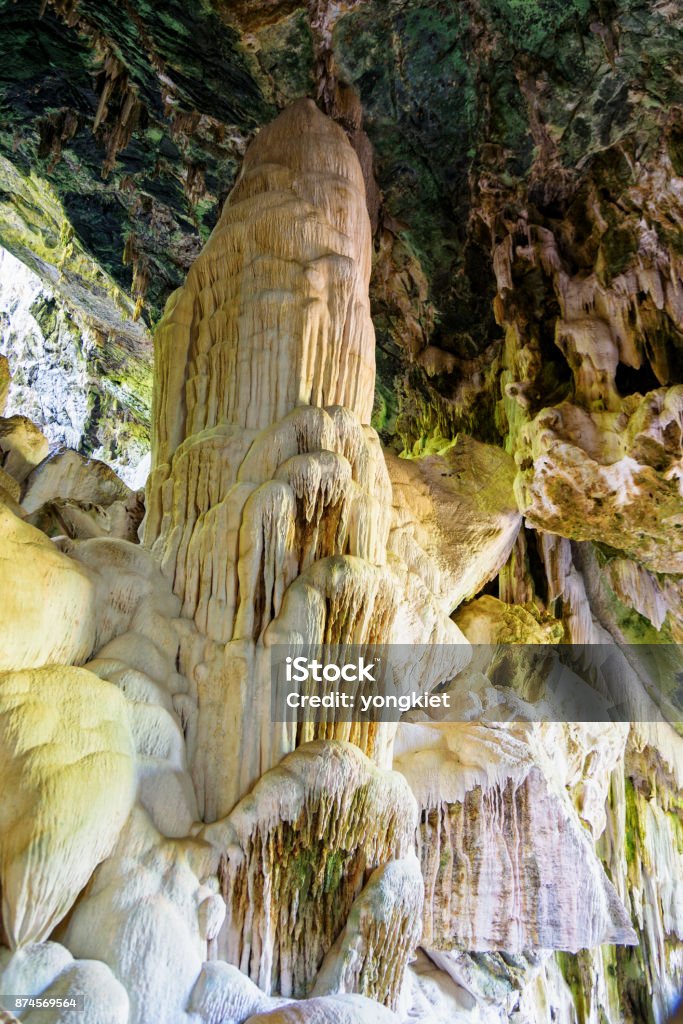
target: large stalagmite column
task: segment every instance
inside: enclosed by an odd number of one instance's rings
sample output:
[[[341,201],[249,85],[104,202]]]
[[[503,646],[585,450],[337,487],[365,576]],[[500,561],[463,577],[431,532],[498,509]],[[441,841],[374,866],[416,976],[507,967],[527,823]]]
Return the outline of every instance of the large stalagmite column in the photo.
[[[390,479],[377,435],[368,424],[374,395],[374,334],[367,301],[372,245],[360,165],[343,132],[308,101],[300,101],[258,134],[213,236],[180,290],[172,296],[157,334],[153,460],[145,535],[181,602],[179,670],[189,681],[189,692],[178,696],[199,810],[222,853],[221,883],[228,913],[217,942],[218,955],[237,965],[265,990],[303,996],[350,915],[365,922],[362,936],[351,928],[340,938],[342,959],[356,980],[330,966],[323,989],[342,991],[359,986],[383,1002],[394,1002],[421,917],[422,883],[410,856],[415,826],[415,802],[401,777],[389,772],[395,725],[336,721],[299,724],[272,721],[270,648],[275,644],[335,644],[420,643],[430,645],[419,670],[426,686],[450,677],[463,660],[464,640],[439,597],[439,572],[416,544],[408,554],[390,551],[394,512]],[[365,873],[377,869],[377,893],[395,893],[375,921],[372,900],[360,897]],[[395,972],[374,977],[391,933]]]
[[[188,275],[187,283],[171,297],[156,337],[153,467],[149,483],[145,541],[154,550],[183,605],[182,667],[193,687],[183,704],[193,776],[203,817],[210,821],[228,812],[262,775],[300,742],[317,738],[351,740],[379,764],[390,765],[391,727],[335,722],[319,727],[278,726],[271,723],[269,647],[274,643],[389,643],[400,629],[401,642],[461,642],[463,638],[427,585],[434,572],[422,572],[388,552],[392,513],[391,484],[376,433],[368,426],[374,393],[374,333],[369,311],[368,288],[371,266],[371,235],[360,165],[342,130],[318,111],[310,100],[297,102],[255,138],[214,234]],[[434,670],[444,678],[454,666],[453,655]]]

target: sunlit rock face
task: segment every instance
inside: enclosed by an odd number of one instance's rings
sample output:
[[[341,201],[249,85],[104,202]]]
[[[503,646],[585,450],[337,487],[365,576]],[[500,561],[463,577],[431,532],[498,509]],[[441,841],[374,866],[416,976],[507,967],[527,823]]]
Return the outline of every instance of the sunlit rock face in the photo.
[[[139,480],[138,466],[149,450],[150,371],[127,356],[127,345],[114,355],[108,348],[116,349],[114,325],[108,332],[81,308],[65,303],[61,295],[10,253],[0,247],[0,415],[24,415],[41,428],[53,449],[68,447],[107,461],[133,486],[144,486],[144,477]],[[149,336],[141,323],[137,328],[141,343]],[[97,296],[92,296],[93,305],[97,307]]]
[[[87,365],[87,340],[81,341],[78,330],[56,305],[53,295],[27,267],[5,250],[0,250],[0,314],[1,318],[0,350],[8,362],[11,379],[8,389],[8,413],[20,412],[46,429],[52,443],[78,447],[88,418]]]

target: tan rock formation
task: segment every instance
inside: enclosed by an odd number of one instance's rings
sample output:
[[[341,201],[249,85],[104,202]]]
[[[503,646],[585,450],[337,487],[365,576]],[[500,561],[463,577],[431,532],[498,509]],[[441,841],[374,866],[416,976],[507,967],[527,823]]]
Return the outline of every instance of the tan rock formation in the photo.
[[[145,542],[159,559],[194,628],[184,628],[181,660],[195,708],[188,706],[194,737],[189,752],[201,813],[208,821],[224,816],[261,776],[299,742],[322,737],[353,741],[380,764],[390,764],[391,726],[351,730],[349,723],[327,723],[302,730],[270,726],[270,648],[277,644],[374,643],[400,636],[404,642],[462,643],[462,636],[448,618],[449,604],[432,584],[437,575],[423,552],[420,579],[412,564],[387,555],[393,514],[391,485],[377,436],[368,425],[374,390],[374,335],[369,315],[370,232],[358,159],[341,131],[306,100],[287,110],[256,138],[215,232],[181,290],[172,297],[158,332],[153,464],[148,490]],[[500,559],[516,518],[510,508],[501,530]],[[434,674],[434,684],[454,673],[454,660]]]
[[[136,493],[126,486],[108,465],[97,460],[89,459],[70,449],[60,449],[51,453],[29,472],[22,486],[20,499],[24,517],[48,535],[86,539],[99,536],[117,537],[134,542],[145,510],[141,493]]]
[[[157,336],[154,465],[166,465],[182,440],[223,423],[259,430],[283,418],[295,405],[345,405],[367,423],[372,408],[374,380],[374,334],[369,315],[370,227],[365,205],[363,176],[357,159],[340,128],[322,115],[311,101],[303,100],[288,108],[273,124],[263,129],[249,150],[239,178],[211,240],[190,272],[187,285],[172,297]]]
[[[13,416],[5,419],[0,419],[0,466],[19,483],[23,482],[31,471],[48,455],[49,447],[47,439],[31,421],[21,416]]]
[[[21,486],[17,480],[3,469],[0,469],[0,498],[7,507],[16,514],[23,518],[24,513],[19,504],[21,493]]]
[[[69,909],[99,862],[109,856],[134,799],[134,749],[124,700],[115,688],[78,668],[45,668],[40,670],[0,674],[0,773],[4,789],[0,827],[0,886],[4,939],[11,949],[46,939]]]
[[[26,477],[22,495],[22,503],[27,512],[32,513],[39,509],[43,504],[56,498],[107,506],[116,501],[124,501],[130,498],[131,491],[108,465],[95,459],[88,459],[76,452],[68,449],[59,449],[42,460]]]
[[[54,664],[82,663],[92,652],[95,641],[94,607],[95,587],[92,577],[86,570],[66,557],[39,531],[24,522],[0,503],[0,571],[3,583],[2,640],[0,647],[0,670],[19,669]]]
[[[89,539],[95,537],[114,537],[137,543],[137,533],[144,514],[144,506],[138,494],[132,493],[126,501],[115,501],[108,507],[88,502],[79,502],[57,498],[43,504],[34,512],[28,515],[20,509],[26,520],[51,537],[65,536],[74,539]]]
[[[499,449],[461,435],[441,453],[413,459],[399,459],[387,453],[386,458],[393,489],[394,517],[389,543],[390,549],[426,580],[425,584],[437,594],[450,611],[475,594],[496,575],[508,558],[521,522],[513,490],[515,468],[512,459]]]
[[[563,638],[562,625],[550,617],[543,617],[532,605],[527,608],[517,605],[510,605],[489,595],[485,595],[461,607],[455,615],[455,620],[471,644],[554,644]]]

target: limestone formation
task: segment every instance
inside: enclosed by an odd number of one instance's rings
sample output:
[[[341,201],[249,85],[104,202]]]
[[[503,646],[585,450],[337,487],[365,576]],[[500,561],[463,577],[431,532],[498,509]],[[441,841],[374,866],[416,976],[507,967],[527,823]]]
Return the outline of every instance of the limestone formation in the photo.
[[[306,745],[284,759],[279,767],[264,775],[250,795],[241,801],[226,820],[230,828],[226,838],[225,863],[221,871],[223,894],[228,907],[225,926],[218,943],[219,954],[249,975],[266,993],[301,996],[307,993],[323,960],[346,921],[354,918],[353,904],[360,891],[365,873],[390,861],[400,876],[399,862],[411,849],[416,820],[413,799],[401,776],[380,771],[353,745],[321,741]],[[392,951],[394,978],[374,983],[362,971],[352,980],[371,990],[364,992],[391,1002],[397,995],[402,969],[418,935],[406,905],[407,920],[403,949]],[[382,921],[378,919],[376,945],[381,946]],[[372,894],[358,897],[372,906]],[[416,893],[411,899],[421,901],[421,882]],[[355,991],[352,984],[332,991]],[[362,917],[362,905],[354,912]],[[366,956],[372,956],[372,947],[366,949]],[[353,941],[350,935],[341,945]]]
[[[76,664],[84,662],[92,651],[95,641],[94,618],[94,581],[88,572],[61,553],[41,532],[24,522],[4,506],[0,504],[0,562],[3,583],[2,640],[0,647],[0,670],[29,668],[52,664]]]
[[[563,636],[562,624],[550,617],[543,618],[532,604],[527,608],[520,605],[511,605],[489,595],[485,595],[462,606],[454,616],[456,621],[466,637],[473,644],[505,645],[514,644],[553,644],[561,640]]]
[[[106,965],[96,960],[76,960],[69,957],[69,961],[56,977],[36,994],[44,1000],[66,1001],[66,1008],[48,1008],[31,1010],[21,1014],[21,1020],[34,1024],[68,1024],[73,1018],[72,1000],[83,1000],[84,1012],[93,1024],[126,1024],[129,1018],[129,1000],[125,990]]]
[[[637,557],[645,567],[657,572],[676,573],[683,571],[683,555],[679,535],[683,533],[681,477],[683,422],[683,388],[678,387],[624,399],[617,410],[592,411],[567,403],[542,412],[525,428],[517,455],[520,473],[516,484],[520,505],[530,524],[552,533],[567,533],[579,540],[598,540]]]
[[[194,703],[190,758],[201,811],[207,821],[221,817],[298,742],[291,729],[269,728],[270,650],[274,645],[336,643],[371,644],[400,637],[406,642],[458,643],[463,639],[448,617],[450,596],[442,597],[426,552],[421,555],[422,584],[412,565],[419,543],[415,542],[406,561],[388,555],[393,512],[391,484],[376,433],[369,426],[374,380],[374,336],[366,297],[370,268],[370,233],[358,160],[341,131],[306,100],[294,105],[257,137],[214,235],[183,286],[170,300],[158,333],[152,474],[148,483],[145,537],[196,630],[185,631],[180,657]],[[308,728],[304,738],[351,739],[380,764],[389,764],[391,729],[384,726],[352,733],[347,722]],[[496,558],[502,559],[517,515],[511,511]],[[453,662],[431,681],[434,685],[454,671]]]
[[[332,997],[319,997],[295,1003],[264,1013],[259,1013],[249,1017],[244,1024],[396,1024],[398,1018],[390,1011],[374,1002],[357,995],[343,995]]]
[[[62,249],[62,260],[47,251],[37,263],[18,252],[4,234],[0,254],[0,364],[5,358],[10,377],[7,388],[6,416],[23,415],[37,425],[48,440],[51,451],[66,447],[105,460],[130,483],[149,444],[149,408],[151,400],[151,339],[144,322],[128,320],[124,312],[130,301],[96,266],[83,259],[74,236],[65,225],[55,225],[48,232],[48,251],[56,241]],[[22,198],[35,212],[40,202],[28,187]],[[6,186],[9,176],[17,180],[4,160],[1,173]],[[73,287],[72,302],[64,296]]]
[[[369,315],[370,227],[365,207],[364,184],[358,161],[340,129],[322,116],[310,100],[293,104],[275,123],[262,131],[250,149],[217,229],[190,273],[187,285],[171,298],[157,339],[154,456],[156,467],[166,465],[182,440],[223,423],[258,431],[279,420],[297,405],[343,406],[355,411],[363,423],[369,420],[373,398],[374,372],[374,334]]]
[[[222,961],[211,961],[204,964],[193,990],[188,1007],[190,1011],[198,1015],[207,1024],[217,1024],[228,1021],[243,1021],[256,1014],[266,1012],[288,1003],[286,999],[267,996],[244,974],[237,968]]]
[[[107,465],[96,460],[89,460],[68,449],[62,449],[51,453],[32,470],[25,481],[22,502],[28,513],[34,512],[46,502],[55,498],[68,499],[78,502],[89,502],[107,506],[118,500],[124,500],[130,497],[130,490]]]
[[[141,809],[136,809],[121,832],[117,846],[108,860],[95,872],[87,892],[70,918],[64,932],[63,942],[76,957],[88,955],[106,963],[127,992],[131,1003],[129,1019],[150,1024],[170,1024],[186,1020],[185,1008],[206,957],[207,943],[215,938],[225,912],[224,904],[216,892],[215,865],[211,848],[190,839],[168,841],[161,836]],[[142,946],[149,950],[143,958],[138,954]]]
[[[67,500],[56,498],[43,504],[33,513],[26,515],[23,507],[19,506],[19,512],[33,525],[49,536],[54,537],[65,536],[74,539],[89,539],[95,537],[111,537],[136,542],[138,529],[144,514],[144,505],[137,494],[133,493],[128,500],[114,502],[108,507],[93,503]]]
[[[23,483],[20,500],[25,518],[50,536],[63,536],[86,539],[98,536],[118,537],[134,542],[144,513],[144,503],[141,496],[127,487],[108,465],[93,459],[87,459],[72,450],[60,449],[51,453],[30,471]]]
[[[513,492],[514,468],[512,461],[499,449],[481,444],[460,434],[455,442],[442,452],[413,459],[398,459],[387,455],[387,463],[392,482],[395,515],[390,540],[390,549],[421,575],[437,567],[436,579],[425,578],[426,584],[441,596],[450,610],[480,591],[489,580],[495,577],[507,560],[519,529],[520,517]]]
[[[462,358],[428,343],[422,332],[438,322],[406,240],[403,279],[389,281],[387,233],[404,229],[376,218],[378,194],[353,98],[346,100],[330,55],[322,95],[346,112],[362,165],[344,131],[308,100],[297,101],[255,137],[211,237],[168,303],[156,333],[152,460],[139,543],[142,499],[101,462],[68,450],[52,451],[32,422],[18,416],[0,421],[0,900],[0,992],[85,997],[85,1024],[444,1024],[509,1022],[607,1024],[664,1019],[683,980],[683,861],[680,838],[683,741],[669,722],[678,700],[675,651],[622,650],[625,639],[680,638],[681,394],[666,359],[653,356],[629,295],[643,291],[670,321],[680,321],[680,286],[641,240],[639,269],[625,269],[621,280],[572,273],[551,230],[528,226],[525,249],[511,231],[494,243],[495,309],[505,341]],[[346,720],[334,710],[303,721],[279,721],[272,704],[272,672],[282,650],[373,650],[386,643],[399,649],[390,682],[452,699],[449,711],[413,710],[398,721]],[[437,411],[441,433],[425,433],[398,458],[370,425],[375,395],[375,340],[368,293],[373,252],[367,195],[381,233],[382,301],[404,307],[411,358],[433,387],[469,366],[472,374]],[[545,682],[561,641],[574,645],[575,680],[606,707],[625,706],[624,721],[573,721],[571,693],[559,709],[548,704]],[[554,337],[513,301],[520,262],[557,290]],[[110,170],[139,99],[111,51],[98,124],[118,96],[122,121],[111,132]],[[650,358],[660,386],[625,395],[619,365],[636,370]],[[543,353],[551,343],[568,368],[559,397],[548,393]],[[608,648],[599,678],[580,678],[584,644]],[[663,665],[673,681],[658,703],[650,683]],[[68,1024],[68,1012],[53,1007],[40,1020]],[[482,439],[480,391],[493,419]],[[447,427],[457,405],[468,433]],[[138,286],[145,271],[128,240]],[[320,31],[332,36],[331,14],[320,13]],[[415,408],[414,426],[432,419]]]
[[[117,689],[78,668],[45,668],[0,675],[0,727],[2,734],[0,771],[4,786],[0,835],[0,892],[2,896],[3,941],[13,950],[46,939],[65,915],[99,862],[109,856],[132,805],[134,794],[134,749],[124,701]]]
[[[22,483],[33,469],[48,456],[49,447],[47,439],[31,421],[22,416],[14,416],[0,420],[0,463],[4,471],[14,478],[18,483]]]
[[[343,931],[325,959],[316,979],[315,993],[333,992],[359,992],[395,1009],[404,980],[404,972],[410,957],[421,936],[423,893],[424,885],[418,859],[411,853],[407,858],[392,861],[375,870],[361,893],[352,906]]]
[[[636,940],[625,912],[567,798],[559,798],[536,764],[538,760],[524,736],[503,730],[492,731],[481,726],[451,725],[434,737],[435,746],[399,756],[395,766],[407,776],[421,812],[419,849],[425,883],[425,917],[422,942],[429,949],[505,950],[515,954],[532,949],[561,949],[574,951],[608,942],[627,944]]]

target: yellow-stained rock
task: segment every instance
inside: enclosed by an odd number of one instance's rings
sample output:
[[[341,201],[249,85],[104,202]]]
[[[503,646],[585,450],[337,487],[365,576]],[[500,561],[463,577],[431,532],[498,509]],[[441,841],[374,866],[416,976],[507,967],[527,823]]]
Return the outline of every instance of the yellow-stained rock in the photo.
[[[125,700],[118,689],[80,668],[54,667],[0,674],[0,776],[4,792],[0,806],[0,885],[4,937],[11,949],[45,939],[68,911],[99,862],[109,855],[132,806],[135,789],[134,749]]]
[[[0,592],[3,598],[0,613],[0,671],[42,666],[49,664],[71,664],[85,661],[92,651],[95,638],[95,588],[92,574],[60,552],[44,534],[15,516],[7,507],[0,504]]]

